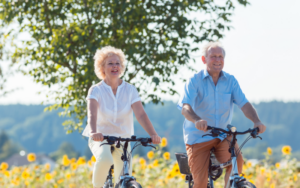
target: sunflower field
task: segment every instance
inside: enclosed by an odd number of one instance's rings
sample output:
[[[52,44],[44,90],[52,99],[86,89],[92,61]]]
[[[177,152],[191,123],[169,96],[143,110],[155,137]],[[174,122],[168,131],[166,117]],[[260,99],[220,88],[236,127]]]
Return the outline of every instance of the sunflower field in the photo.
[[[11,188],[9,187],[30,188],[53,188],[83,188],[92,187],[91,183],[93,166],[95,160],[95,156],[88,160],[82,157],[69,159],[66,155],[57,161],[53,171],[49,164],[39,165],[35,164],[36,155],[33,153],[27,154],[27,160],[32,163],[27,166],[18,167],[10,166],[6,163],[0,163],[0,187]],[[243,176],[259,188],[300,188],[300,161],[291,158],[291,153],[292,149],[289,145],[282,148],[282,158],[280,162],[273,164],[270,159],[272,155],[272,148],[267,149],[265,159],[254,164],[250,161],[245,160],[242,177]],[[163,138],[158,150],[147,152],[147,158],[133,156],[133,174],[144,188],[187,188],[188,186],[185,182],[185,176],[180,174],[179,167],[176,161],[172,160],[169,152],[164,152],[163,148],[167,146],[167,139]],[[224,187],[224,173],[215,183],[216,188]]]

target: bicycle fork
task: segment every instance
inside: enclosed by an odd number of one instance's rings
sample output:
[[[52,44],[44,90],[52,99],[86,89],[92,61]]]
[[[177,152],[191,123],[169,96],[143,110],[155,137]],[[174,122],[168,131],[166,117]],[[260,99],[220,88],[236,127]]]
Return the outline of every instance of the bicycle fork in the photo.
[[[229,179],[227,183],[226,188],[236,188],[236,181],[240,179],[241,178],[238,173],[237,160],[237,159],[234,155],[231,160],[232,161],[231,165],[232,163],[232,169],[230,174]]]

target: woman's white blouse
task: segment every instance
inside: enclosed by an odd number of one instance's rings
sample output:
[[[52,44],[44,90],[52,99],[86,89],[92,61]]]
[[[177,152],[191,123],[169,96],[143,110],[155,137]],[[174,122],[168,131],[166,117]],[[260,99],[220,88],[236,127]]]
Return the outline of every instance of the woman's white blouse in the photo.
[[[118,86],[116,95],[114,95],[112,90],[110,86],[103,81],[97,84],[92,86],[89,90],[86,99],[95,99],[99,104],[97,119],[97,131],[105,135],[115,136],[130,137],[134,134],[133,123],[133,111],[131,105],[136,102],[141,100],[138,93],[137,89],[132,85],[122,80],[122,84]],[[90,125],[87,125],[83,131],[82,135],[89,137],[90,135]]]

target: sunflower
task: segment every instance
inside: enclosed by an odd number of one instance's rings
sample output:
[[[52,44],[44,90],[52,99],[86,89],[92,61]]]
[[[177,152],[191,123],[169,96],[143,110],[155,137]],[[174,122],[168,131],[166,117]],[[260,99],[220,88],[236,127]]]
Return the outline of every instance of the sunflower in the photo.
[[[30,162],[34,162],[36,159],[36,155],[33,153],[29,153],[27,156],[27,160]]]
[[[161,147],[166,147],[167,145],[167,140],[164,136],[161,141]]]
[[[63,157],[62,164],[65,166],[69,166],[70,165],[70,161],[67,156],[65,157]]]
[[[62,178],[58,180],[57,183],[60,184],[64,182],[64,179]]]
[[[46,181],[50,181],[52,179],[52,175],[50,173],[46,173],[45,176]]]
[[[153,161],[153,167],[157,167],[159,165],[159,161],[157,159]]]
[[[25,180],[27,181],[24,182],[27,187],[30,183],[29,182],[29,181]]]
[[[272,150],[269,146],[267,149],[267,151],[268,155],[272,155]]]
[[[165,178],[169,179],[173,178],[174,173],[173,175],[172,171],[170,171],[167,173],[167,177]]]
[[[23,171],[21,176],[22,176],[23,179],[28,179],[30,175],[28,172],[29,171]]]
[[[170,153],[169,152],[165,152],[163,155],[163,156],[165,160],[169,160],[170,158]]]
[[[247,163],[247,167],[249,168],[252,167],[252,164],[249,160]]]
[[[266,171],[267,170],[263,167],[261,167],[260,170],[261,174],[264,174]]]
[[[71,177],[71,174],[69,173],[68,173],[64,176],[68,179],[72,178]]]
[[[144,158],[140,158],[139,161],[139,162],[141,165],[145,165],[146,164],[146,160]]]
[[[72,163],[71,165],[71,169],[74,170],[76,170],[78,166],[76,163]]]
[[[283,146],[282,148],[282,152],[284,155],[288,155],[291,154],[292,148],[289,146]]]
[[[147,154],[147,156],[150,160],[151,159],[154,157],[154,152],[153,151],[149,151]]]
[[[9,171],[4,171],[4,175],[7,177],[11,176],[10,175]]]
[[[249,181],[250,183],[254,184],[254,182],[251,178]]]
[[[96,162],[96,160],[95,156],[92,156],[91,159],[92,162]]]
[[[151,165],[150,163],[147,167],[149,168],[147,169],[152,169],[153,167],[152,163]]]
[[[76,158],[74,158],[70,159],[71,164],[72,163],[75,163],[76,162]]]
[[[295,173],[293,176],[294,181],[296,182],[298,179],[298,177]]]
[[[78,166],[79,165],[82,165],[86,163],[86,161],[83,157],[79,157],[77,161]]]
[[[0,166],[0,170],[1,169],[5,171],[7,168],[8,170],[9,165],[7,163],[3,162],[2,162]]]
[[[180,175],[180,171],[178,163],[175,163],[172,169],[172,172],[176,175]]]
[[[49,171],[51,167],[52,166],[48,163],[46,163],[44,167],[47,171]]]

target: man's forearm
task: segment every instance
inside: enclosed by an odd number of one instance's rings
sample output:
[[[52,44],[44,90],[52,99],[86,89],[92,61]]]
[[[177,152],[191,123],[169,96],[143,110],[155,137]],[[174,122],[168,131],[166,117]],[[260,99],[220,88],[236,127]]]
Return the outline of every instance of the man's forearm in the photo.
[[[184,117],[188,120],[194,123],[199,120],[201,120],[201,118],[193,111],[192,107],[188,104],[183,104],[182,110],[181,112]]]
[[[256,111],[252,105],[249,102],[245,104],[241,109],[246,117],[252,121],[254,123],[259,123],[260,121],[260,120]]]

